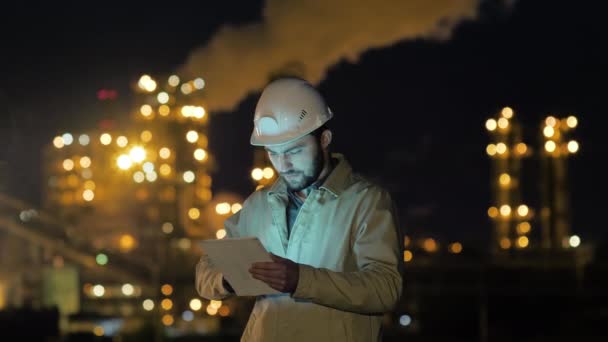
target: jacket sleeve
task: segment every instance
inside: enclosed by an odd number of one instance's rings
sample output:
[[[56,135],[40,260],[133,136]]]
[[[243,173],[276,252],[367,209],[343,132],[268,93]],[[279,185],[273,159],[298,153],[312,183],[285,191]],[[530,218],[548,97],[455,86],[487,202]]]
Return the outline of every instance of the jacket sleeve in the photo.
[[[297,298],[310,300],[315,303],[341,310],[367,314],[376,314],[391,311],[396,305],[402,293],[403,259],[401,251],[402,241],[392,200],[386,191],[379,191],[365,208],[361,208],[365,213],[359,225],[353,246],[353,252],[356,258],[358,270],[353,272],[337,272],[326,269],[300,264],[299,269],[299,280],[296,290],[292,296]]]
[[[213,264],[204,251],[196,266],[196,270],[195,283],[198,294],[202,297],[209,300],[220,300],[233,295],[233,293],[227,290],[223,285],[223,275],[219,270],[215,269]],[[224,229],[225,227],[227,237],[234,237],[238,236],[238,222],[239,222],[242,210],[241,210],[224,221]]]

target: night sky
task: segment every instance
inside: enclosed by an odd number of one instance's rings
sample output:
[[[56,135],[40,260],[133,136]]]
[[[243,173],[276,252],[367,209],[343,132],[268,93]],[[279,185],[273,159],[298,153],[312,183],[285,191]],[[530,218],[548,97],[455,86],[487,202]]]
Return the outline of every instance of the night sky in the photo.
[[[482,2],[477,18],[460,22],[447,40],[413,38],[363,52],[357,60],[343,59],[328,67],[319,87],[333,110],[334,151],[344,153],[358,171],[389,186],[405,220],[406,229],[415,234],[426,234],[443,239],[482,240],[489,236],[490,224],[485,213],[490,202],[489,162],[484,149],[489,140],[483,124],[505,106],[511,106],[524,126],[525,142],[537,146],[540,120],[551,113],[559,117],[575,114],[580,120],[575,133],[582,150],[569,161],[571,199],[573,204],[573,231],[585,241],[604,238],[604,219],[606,166],[600,166],[607,147],[605,135],[607,60],[605,18],[596,1],[515,1],[507,11],[499,1]],[[0,56],[0,161],[7,162],[8,194],[38,205],[41,201],[40,151],[43,145],[50,143],[55,135],[94,128],[99,121],[117,113],[106,113],[95,96],[98,88],[118,89],[119,97],[115,105],[128,115],[133,97],[129,86],[143,74],[169,74],[183,64],[194,49],[204,46],[222,26],[254,24],[262,20],[263,1],[224,1],[206,5],[174,5],[93,3],[91,7],[60,5],[54,2],[41,5],[2,5],[2,52]],[[240,100],[233,110],[211,112],[210,147],[220,166],[214,177],[214,191],[234,191],[244,196],[253,189],[249,178],[253,148],[248,144],[257,92]],[[538,170],[533,160],[524,163],[524,200],[533,208],[538,203]]]

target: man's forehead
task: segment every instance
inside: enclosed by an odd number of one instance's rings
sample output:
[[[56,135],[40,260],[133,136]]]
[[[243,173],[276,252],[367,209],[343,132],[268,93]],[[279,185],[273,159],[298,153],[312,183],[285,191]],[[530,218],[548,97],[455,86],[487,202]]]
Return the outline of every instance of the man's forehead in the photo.
[[[280,145],[268,146],[265,147],[266,150],[272,152],[283,152],[296,148],[308,145],[311,141],[311,136],[310,135],[306,135],[294,141],[284,144]]]

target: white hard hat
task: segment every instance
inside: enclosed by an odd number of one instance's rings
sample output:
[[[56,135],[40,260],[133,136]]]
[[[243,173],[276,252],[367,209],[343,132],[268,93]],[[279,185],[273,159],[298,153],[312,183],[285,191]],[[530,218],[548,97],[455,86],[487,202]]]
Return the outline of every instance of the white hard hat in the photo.
[[[267,146],[284,144],[293,141],[314,131],[332,118],[333,114],[318,91],[309,83],[303,80],[295,78],[283,78],[272,82],[263,90],[255,110],[253,131],[251,135],[250,143],[255,146]]]

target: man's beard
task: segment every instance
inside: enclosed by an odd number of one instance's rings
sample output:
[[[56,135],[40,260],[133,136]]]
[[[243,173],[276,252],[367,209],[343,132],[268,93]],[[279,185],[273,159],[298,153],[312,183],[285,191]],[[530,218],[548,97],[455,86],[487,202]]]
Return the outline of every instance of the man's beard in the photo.
[[[320,148],[317,150],[317,154],[313,161],[313,165],[312,174],[306,175],[308,174],[303,174],[303,179],[296,184],[291,184],[286,180],[287,185],[289,190],[293,192],[297,192],[301,191],[305,189],[314,183],[319,177],[324,167],[324,160],[323,153]]]

